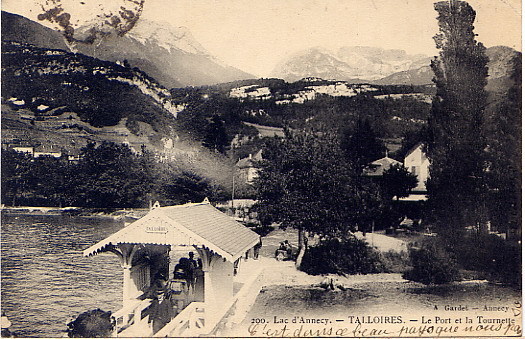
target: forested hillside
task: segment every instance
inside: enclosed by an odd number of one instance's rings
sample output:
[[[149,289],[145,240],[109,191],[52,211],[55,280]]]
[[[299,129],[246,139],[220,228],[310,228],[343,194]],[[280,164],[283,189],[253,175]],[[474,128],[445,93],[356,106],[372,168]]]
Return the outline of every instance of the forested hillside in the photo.
[[[144,148],[154,153],[153,161],[177,161],[179,169],[224,186],[228,185],[231,167],[227,158],[209,151],[195,138],[182,127],[177,119],[177,114],[183,107],[174,102],[169,91],[138,69],[60,50],[47,49],[5,40],[2,44],[2,143],[4,148],[23,147],[33,147],[35,151],[53,151],[78,157],[82,148],[93,142],[99,145],[106,141],[128,145],[133,153],[140,154]]]
[[[339,134],[345,129],[350,128],[359,120],[368,120],[381,138],[388,139],[400,139],[407,133],[419,131],[426,122],[428,116],[433,88],[428,86],[372,86],[365,84],[350,84],[345,82],[324,80],[317,78],[306,78],[291,84],[279,79],[264,79],[239,81],[220,85],[194,88],[171,89],[175,102],[186,107],[178,115],[177,119],[182,126],[200,140],[209,139],[214,130],[225,135],[223,145],[217,145],[221,149],[230,146],[231,142],[240,140],[244,143],[257,143],[258,132],[251,126],[247,126],[245,122],[254,124],[284,128],[299,129],[333,130]]]
[[[128,118],[128,127],[132,130],[141,121],[150,124],[154,130],[169,133],[177,112],[171,103],[170,93],[147,75],[139,70],[103,61],[80,54],[74,54],[59,50],[53,50],[35,47],[31,45],[14,42],[2,42],[2,97],[7,98],[16,98],[24,101],[29,108],[35,108],[40,105],[45,105],[50,109],[61,107],[63,111],[76,112],[81,119],[96,127],[117,125],[122,118]]]

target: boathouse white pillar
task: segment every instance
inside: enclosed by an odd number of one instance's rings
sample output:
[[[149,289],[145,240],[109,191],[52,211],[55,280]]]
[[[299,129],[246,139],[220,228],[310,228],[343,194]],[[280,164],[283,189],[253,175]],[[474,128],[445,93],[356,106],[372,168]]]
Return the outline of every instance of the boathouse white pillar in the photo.
[[[220,258],[217,254],[208,253],[208,265],[203,266],[204,276],[204,292],[205,314],[205,327],[207,332],[211,331],[213,330],[212,325],[215,321],[216,313],[216,306],[217,302],[216,299],[214,275],[213,269],[215,262]]]
[[[122,244],[116,249],[110,249],[110,251],[118,255],[120,260],[121,266],[123,270],[123,289],[122,293],[123,301],[123,308],[129,304],[131,295],[130,295],[132,280],[131,273],[132,263],[133,257],[137,250],[138,250],[138,246],[131,244]]]
[[[211,270],[205,270],[204,273],[204,292],[205,314],[205,327],[207,331],[211,331],[210,325],[213,321],[214,313],[215,300],[215,296],[213,284],[212,274]]]
[[[130,301],[130,293],[132,281],[131,274],[131,265],[122,265],[123,271],[123,295],[122,293],[123,301],[123,307],[127,306],[127,305]]]
[[[204,281],[205,285],[205,293],[204,297],[205,303],[205,321],[206,331],[209,333],[223,317],[226,310],[224,307],[228,305],[232,298],[233,286],[233,263],[229,262],[224,258],[218,255],[214,255],[208,270],[205,273]]]
[[[204,274],[204,316],[205,321],[204,322],[205,332],[208,332],[212,330],[211,325],[214,321],[215,312],[216,306],[216,301],[214,284],[213,269],[215,262],[221,257],[208,249],[204,247],[195,247],[198,252],[201,258],[203,265],[202,269]]]

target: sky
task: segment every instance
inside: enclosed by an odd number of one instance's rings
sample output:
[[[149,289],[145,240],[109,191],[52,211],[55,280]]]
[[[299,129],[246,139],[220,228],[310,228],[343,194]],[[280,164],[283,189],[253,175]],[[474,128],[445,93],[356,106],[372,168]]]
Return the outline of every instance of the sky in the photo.
[[[437,54],[432,37],[438,32],[436,14],[433,8],[434,0],[145,0],[143,14],[144,19],[168,23],[174,26],[186,26],[197,40],[213,55],[228,64],[258,76],[268,76],[276,65],[285,58],[299,51],[313,47],[335,49],[344,46],[368,46],[405,50],[410,54],[424,54],[430,56]],[[468,0],[477,13],[475,28],[478,38],[486,47],[505,45],[521,51],[521,0]],[[130,0],[53,0],[60,3],[71,12],[73,17],[88,20],[100,2],[106,7]],[[2,9],[34,19],[41,11],[37,3],[44,0],[2,0]],[[85,3],[79,7],[79,1]],[[82,12],[75,13],[81,7]]]

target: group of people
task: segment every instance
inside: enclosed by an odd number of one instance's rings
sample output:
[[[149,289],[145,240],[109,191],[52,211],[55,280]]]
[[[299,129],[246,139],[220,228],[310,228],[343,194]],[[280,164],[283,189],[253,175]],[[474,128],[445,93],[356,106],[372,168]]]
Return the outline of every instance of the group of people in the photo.
[[[150,317],[149,319],[152,324],[154,334],[163,327],[181,311],[190,301],[190,293],[194,292],[197,278],[202,270],[202,261],[199,259],[195,260],[194,253],[189,251],[188,256],[181,258],[175,267],[173,273],[173,280],[169,280],[165,275],[159,272],[155,275],[149,291],[145,296],[152,299],[152,303],[149,311]]]
[[[292,258],[292,254],[293,250],[291,244],[287,241],[289,240],[284,240],[284,241],[280,243],[280,245],[276,251],[275,253],[275,257],[280,260],[288,259]]]
[[[178,263],[175,267],[173,273],[173,278],[179,280],[183,280],[187,282],[188,289],[194,289],[197,278],[202,270],[202,262],[200,258],[195,260],[193,252],[189,252],[187,257],[180,258]]]
[[[163,274],[157,273],[154,278],[149,291],[146,295],[146,297],[152,299],[151,305],[149,309],[149,321],[152,325],[153,333],[157,332],[169,322],[180,310],[176,309],[177,304],[173,302],[172,297],[175,292],[170,289],[168,279]]]

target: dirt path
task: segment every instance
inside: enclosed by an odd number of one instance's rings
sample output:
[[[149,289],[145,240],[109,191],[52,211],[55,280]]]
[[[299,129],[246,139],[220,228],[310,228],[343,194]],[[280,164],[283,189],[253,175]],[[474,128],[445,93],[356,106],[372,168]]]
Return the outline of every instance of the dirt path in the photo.
[[[367,233],[364,236],[362,232],[356,232],[355,235],[358,239],[365,240],[368,244],[382,252],[394,251],[396,252],[407,251],[407,245],[406,241],[398,239],[379,233]]]
[[[261,257],[257,261],[253,260],[241,263],[241,270],[240,274],[251,271],[254,268],[264,267],[263,282],[263,286],[282,285],[304,286],[317,285],[327,277],[345,286],[351,287],[353,285],[365,283],[406,282],[399,273],[386,273],[362,275],[349,275],[345,277],[334,274],[314,276],[298,270],[295,267],[295,262],[291,261],[277,261],[275,258]]]

